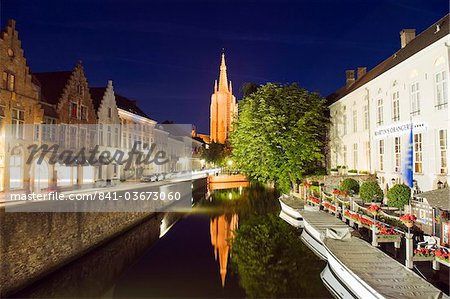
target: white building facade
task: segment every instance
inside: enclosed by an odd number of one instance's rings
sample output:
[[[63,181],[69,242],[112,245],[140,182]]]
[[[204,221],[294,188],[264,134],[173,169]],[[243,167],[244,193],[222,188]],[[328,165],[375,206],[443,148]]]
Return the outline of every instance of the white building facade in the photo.
[[[328,97],[332,125],[330,129],[329,160],[332,169],[344,166],[360,173],[375,173],[381,186],[385,190],[394,184],[403,182],[407,152],[410,142],[410,126],[413,125],[413,165],[415,192],[421,192],[436,189],[440,183],[449,185],[450,179],[448,168],[450,153],[448,149],[450,133],[449,84],[449,57],[450,50],[449,27],[449,14],[415,37],[415,30],[405,29],[400,32],[402,48],[370,71],[366,73],[365,68],[358,68],[356,79],[353,71],[347,71],[347,85]]]

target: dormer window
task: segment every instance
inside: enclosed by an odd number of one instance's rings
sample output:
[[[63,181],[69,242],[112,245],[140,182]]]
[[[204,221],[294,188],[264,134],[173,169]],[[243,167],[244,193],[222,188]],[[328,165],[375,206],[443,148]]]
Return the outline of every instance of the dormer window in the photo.
[[[112,109],[110,108],[108,108],[108,118],[112,118]]]

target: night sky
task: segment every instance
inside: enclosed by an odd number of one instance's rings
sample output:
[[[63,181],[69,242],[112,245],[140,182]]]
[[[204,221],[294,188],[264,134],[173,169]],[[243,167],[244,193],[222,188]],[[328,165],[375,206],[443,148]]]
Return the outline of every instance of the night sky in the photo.
[[[91,86],[105,86],[108,79],[112,79],[117,92],[138,101],[139,105],[153,118],[159,121],[172,120],[178,123],[195,123],[201,132],[209,132],[209,107],[214,81],[218,77],[221,51],[225,48],[229,78],[233,83],[236,97],[240,99],[239,88],[243,82],[297,82],[303,87],[327,95],[344,84],[346,69],[366,66],[370,69],[400,48],[399,31],[404,28],[416,28],[419,33],[449,12],[448,1],[427,0],[357,1],[247,1],[241,0],[219,1],[181,0],[177,1],[125,0],[41,0],[0,0],[2,29],[10,17],[15,19],[29,65],[34,72],[72,69],[77,60],[82,60]]]

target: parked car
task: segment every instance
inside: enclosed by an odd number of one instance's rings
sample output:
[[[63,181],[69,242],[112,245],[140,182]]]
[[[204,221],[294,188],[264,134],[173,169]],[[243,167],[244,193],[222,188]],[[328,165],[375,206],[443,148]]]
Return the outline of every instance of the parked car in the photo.
[[[157,177],[154,173],[153,175],[146,175],[141,177],[140,180],[142,182],[153,182],[157,181]]]
[[[161,173],[156,175],[157,177],[157,181],[161,181],[164,180],[164,175],[165,174]]]

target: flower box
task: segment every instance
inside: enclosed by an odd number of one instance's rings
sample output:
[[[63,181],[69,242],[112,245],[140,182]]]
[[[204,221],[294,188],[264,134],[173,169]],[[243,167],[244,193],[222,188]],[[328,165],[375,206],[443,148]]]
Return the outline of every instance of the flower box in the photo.
[[[414,255],[412,259],[412,260],[416,262],[423,261],[433,261],[435,259],[434,255],[426,256],[422,256]]]
[[[399,234],[393,235],[387,235],[377,234],[377,239],[378,243],[384,243],[397,242],[401,242],[401,236]]]

